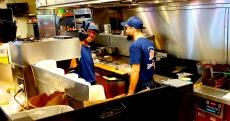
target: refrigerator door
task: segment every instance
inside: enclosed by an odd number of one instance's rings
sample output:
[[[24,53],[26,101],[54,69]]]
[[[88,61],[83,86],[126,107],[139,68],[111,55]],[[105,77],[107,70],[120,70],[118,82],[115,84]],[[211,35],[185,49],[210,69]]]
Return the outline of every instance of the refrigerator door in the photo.
[[[38,25],[40,37],[43,38],[51,37],[56,36],[56,19],[55,15],[37,15],[38,21]]]

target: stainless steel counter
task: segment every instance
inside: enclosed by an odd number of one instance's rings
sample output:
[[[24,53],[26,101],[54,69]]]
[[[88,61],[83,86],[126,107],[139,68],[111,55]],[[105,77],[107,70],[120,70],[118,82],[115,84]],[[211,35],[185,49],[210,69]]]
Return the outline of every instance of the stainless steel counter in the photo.
[[[48,59],[52,59],[57,61],[70,59],[75,58],[79,58],[80,56],[80,42],[78,38],[60,39],[52,38],[49,38],[45,39],[40,40],[42,41],[34,42],[22,42],[18,41],[10,43],[9,46],[10,50],[10,54],[12,61],[13,64],[21,66],[28,66],[42,60]]]
[[[208,86],[202,85],[193,89],[194,91],[194,95],[200,97],[211,100],[219,102],[225,104],[230,105],[230,99],[225,98],[222,96],[224,96],[229,93],[230,93],[230,91],[228,90],[221,89]],[[161,80],[165,80],[170,79],[170,78],[156,74],[154,74],[154,78],[155,82],[160,83],[161,83]]]
[[[164,80],[173,79],[171,78],[157,74],[154,74],[153,77],[155,82],[160,84],[162,80]]]
[[[45,93],[49,95],[56,91],[66,92],[67,95],[79,101],[85,101],[89,99],[89,88],[90,86],[83,82],[70,79],[61,74],[59,74],[52,72],[48,70],[43,69],[39,67],[32,65],[33,71],[36,78],[36,80],[38,87],[39,94]]]
[[[229,105],[230,105],[230,99],[223,98],[223,96],[229,93],[230,93],[230,91],[216,88],[202,85],[201,86],[194,88],[194,95],[196,95],[196,96],[208,99],[222,103]],[[162,80],[165,80],[172,79],[172,78],[164,76],[158,74],[154,74],[154,78],[155,82],[160,84]],[[115,61],[120,64],[121,61],[125,62],[123,63],[128,63],[128,57],[124,58],[112,58],[114,59],[113,62]]]
[[[216,88],[202,85],[201,86],[194,88],[194,95],[199,96],[197,97],[201,97],[207,99],[208,99],[219,102],[225,104],[230,105],[230,99],[223,98],[223,96],[229,93],[230,93],[230,91]]]

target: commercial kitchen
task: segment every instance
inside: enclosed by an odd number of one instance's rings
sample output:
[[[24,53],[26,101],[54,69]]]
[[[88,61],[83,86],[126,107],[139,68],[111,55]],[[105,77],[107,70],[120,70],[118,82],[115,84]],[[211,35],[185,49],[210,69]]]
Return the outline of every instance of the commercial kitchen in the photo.
[[[31,121],[35,120],[44,121],[68,121],[81,120],[120,121],[139,120],[168,121],[230,121],[230,50],[229,46],[230,40],[230,4],[229,0],[79,0],[22,0],[18,1],[2,0],[0,2],[0,121]],[[155,67],[153,76],[155,85],[154,89],[149,89],[130,95],[126,95],[128,90],[130,77],[131,66],[129,61],[130,57],[129,48],[133,41],[127,39],[127,35],[120,23],[132,16],[137,16],[142,19],[144,28],[143,31],[148,39],[154,43],[155,49]],[[68,68],[66,68],[71,60],[81,58],[81,52],[79,36],[79,30],[82,25],[83,21],[90,21],[94,21],[100,32],[96,36],[95,40],[91,43],[92,55],[94,65],[96,80],[96,84],[92,85]]]

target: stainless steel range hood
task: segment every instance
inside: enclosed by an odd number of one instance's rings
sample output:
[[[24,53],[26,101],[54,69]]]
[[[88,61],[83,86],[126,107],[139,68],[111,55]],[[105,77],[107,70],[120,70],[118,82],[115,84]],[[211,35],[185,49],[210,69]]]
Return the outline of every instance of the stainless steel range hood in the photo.
[[[77,7],[86,6],[98,4],[106,4],[110,5],[114,4],[121,3],[121,1],[124,1],[126,3],[130,3],[133,1],[131,0],[64,0],[64,3],[62,0],[62,2],[59,0],[61,2],[58,2],[58,0],[56,1],[47,0],[45,3],[45,6],[44,4],[41,6],[37,6],[38,9],[50,9],[54,8],[67,7]]]
[[[168,3],[179,2],[190,1],[188,0],[66,0],[62,1],[58,0],[54,1],[52,0],[48,0],[45,2],[45,6],[44,4],[41,6],[37,6],[38,9],[45,9],[50,8],[50,9],[54,8],[67,7],[79,7],[83,6],[92,7],[113,7],[132,6],[136,6],[142,4],[157,4]],[[59,1],[61,2],[58,2]]]
[[[230,2],[229,0],[54,0],[39,0],[41,1],[45,1],[43,5],[41,6],[37,6],[38,9],[51,9],[63,7],[87,7],[98,8],[115,7],[127,7],[143,5],[163,6],[175,6],[187,4],[191,5],[210,4],[229,4]]]

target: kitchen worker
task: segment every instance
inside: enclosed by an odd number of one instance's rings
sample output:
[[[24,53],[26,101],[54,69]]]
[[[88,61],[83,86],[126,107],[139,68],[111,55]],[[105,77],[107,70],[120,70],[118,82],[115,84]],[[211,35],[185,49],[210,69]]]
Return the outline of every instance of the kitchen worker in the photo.
[[[142,90],[149,89],[153,88],[154,86],[153,76],[154,72],[155,60],[155,50],[153,42],[146,38],[144,33],[142,32],[143,26],[143,22],[140,18],[136,16],[132,16],[126,21],[128,22],[122,22],[121,24],[125,29],[126,34],[131,37],[134,42],[130,45],[129,49],[130,57],[131,70],[130,75],[130,80],[129,87],[127,95],[131,95]]]
[[[93,62],[91,48],[89,44],[94,40],[97,33],[98,32],[99,32],[98,28],[95,24],[94,22],[88,21],[83,21],[82,27],[80,28],[79,33],[79,37],[81,46],[81,57],[78,63],[77,71],[80,77],[86,80],[86,81],[91,83],[91,85],[97,84],[96,83],[95,75],[94,64]]]

